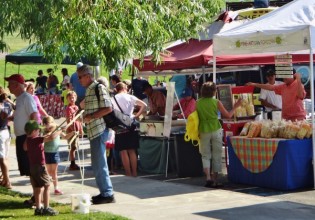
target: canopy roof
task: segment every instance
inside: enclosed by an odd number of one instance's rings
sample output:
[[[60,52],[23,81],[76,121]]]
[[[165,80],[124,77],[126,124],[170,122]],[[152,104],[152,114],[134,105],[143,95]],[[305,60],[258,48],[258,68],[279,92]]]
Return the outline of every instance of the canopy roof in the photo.
[[[276,10],[251,21],[247,23],[221,33],[214,35],[214,52],[216,55],[235,54],[261,53],[268,52],[286,52],[304,50],[314,48],[315,44],[315,41],[311,42],[311,36],[314,36],[315,32],[315,0],[297,0],[287,4]]]
[[[219,20],[207,27],[205,32],[199,34],[201,40],[194,39],[190,39],[186,42],[167,48],[168,54],[161,54],[161,63],[157,64],[152,61],[153,56],[146,56],[143,62],[143,66],[140,67],[140,60],[136,58],[133,62],[134,66],[140,70],[140,72],[152,71],[156,74],[162,71],[172,70],[179,72],[180,70],[189,69],[191,73],[196,69],[196,73],[202,71],[201,67],[212,67],[213,51],[212,36],[221,36],[221,34],[213,35],[219,32],[222,33],[231,32],[228,30],[236,30],[241,26],[246,27],[263,17],[269,16],[271,14],[275,15],[281,8],[278,8],[272,12],[251,21],[247,20],[233,21],[233,17],[237,17],[234,12],[226,12],[219,16]],[[251,50],[247,50],[243,53],[236,53],[235,45],[232,53],[222,53],[222,51],[216,51],[216,58],[217,66],[241,66],[274,64],[274,60],[275,60],[273,51],[268,53],[263,54],[253,55]],[[309,63],[309,53],[302,52],[293,55],[293,63]],[[268,25],[264,25],[264,27],[269,27],[273,25],[268,23]],[[235,38],[227,38],[232,41]],[[280,20],[278,15],[276,19]],[[261,47],[258,51],[262,51]],[[280,21],[282,23],[286,23],[281,21]],[[231,68],[229,68],[230,72]]]
[[[36,47],[36,44],[33,44],[20,50],[10,54],[5,55],[5,62],[9,62],[11,63],[20,65],[21,64],[31,64],[35,63],[50,64],[51,62],[44,58],[43,54],[39,53]],[[67,56],[63,59],[62,64],[70,64],[75,65],[78,61],[71,60],[69,56]],[[81,62],[89,64],[90,62],[85,58],[81,58]],[[64,46],[63,48],[62,46],[61,50],[65,50]]]

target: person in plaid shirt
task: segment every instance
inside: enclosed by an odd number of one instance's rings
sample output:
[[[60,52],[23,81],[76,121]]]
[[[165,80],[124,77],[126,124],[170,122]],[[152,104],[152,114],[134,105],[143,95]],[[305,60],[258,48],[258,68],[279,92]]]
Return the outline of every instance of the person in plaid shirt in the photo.
[[[84,114],[83,119],[86,124],[87,130],[87,135],[89,139],[90,143],[91,153],[91,158],[92,166],[98,188],[99,188],[100,194],[92,197],[92,204],[99,204],[110,203],[115,202],[112,183],[110,179],[108,167],[106,159],[106,150],[105,143],[108,137],[108,129],[106,129],[106,125],[103,119],[103,116],[111,112],[112,108],[110,97],[104,85],[100,84],[94,79],[93,72],[92,68],[88,65],[82,65],[77,71],[79,80],[81,85],[86,88],[86,92],[84,102],[85,110]],[[96,98],[95,89],[96,85],[99,91],[100,101]]]

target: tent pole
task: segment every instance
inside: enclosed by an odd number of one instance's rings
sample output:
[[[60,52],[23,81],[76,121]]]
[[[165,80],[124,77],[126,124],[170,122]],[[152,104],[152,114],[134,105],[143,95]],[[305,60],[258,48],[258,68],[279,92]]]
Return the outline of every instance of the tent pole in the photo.
[[[6,71],[7,67],[6,69],[7,62],[5,62],[4,76],[5,79],[6,75]],[[4,80],[3,84],[4,82],[4,87],[5,89],[6,80]]]
[[[213,55],[213,82],[216,83],[216,57],[217,56]]]
[[[20,63],[18,66],[18,75],[20,72]]]
[[[310,77],[311,91],[310,89],[311,95],[311,103],[312,109],[311,109],[312,131],[312,138],[313,156],[313,171],[314,185],[314,189],[315,187],[315,165],[314,161],[315,155],[315,132],[314,127],[315,129],[314,116],[314,80],[313,57],[313,51],[312,46],[310,48]],[[310,43],[311,46],[312,44],[311,41]],[[310,42],[311,40],[312,40],[310,37]]]
[[[203,83],[207,82],[206,81],[205,71],[205,67],[203,65],[202,67],[202,71],[203,79]]]

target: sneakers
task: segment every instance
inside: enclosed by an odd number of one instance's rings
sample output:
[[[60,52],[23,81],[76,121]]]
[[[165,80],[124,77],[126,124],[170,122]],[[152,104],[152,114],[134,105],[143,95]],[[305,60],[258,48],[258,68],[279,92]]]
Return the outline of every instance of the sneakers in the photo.
[[[36,208],[34,212],[34,215],[37,216],[41,216],[43,211],[43,208]]]
[[[92,203],[95,204],[103,204],[110,203],[114,203],[116,202],[114,196],[115,195],[105,197],[100,194],[96,196],[93,196],[92,199]]]
[[[80,170],[80,167],[76,164],[72,164],[69,166],[69,170],[72,171],[76,170]]]
[[[63,192],[61,190],[57,189],[55,189],[54,192],[55,195],[63,195]]]
[[[59,214],[59,212],[49,207],[42,209],[42,215],[45,216],[54,216]]]

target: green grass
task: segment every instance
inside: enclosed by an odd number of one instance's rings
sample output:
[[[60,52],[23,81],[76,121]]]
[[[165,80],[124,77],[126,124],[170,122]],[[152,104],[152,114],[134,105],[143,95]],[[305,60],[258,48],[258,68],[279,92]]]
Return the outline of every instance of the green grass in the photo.
[[[33,78],[36,79],[38,70],[42,69],[46,75],[46,68],[55,68],[55,66],[51,64],[34,64],[16,65],[11,63],[7,63],[6,68],[6,74],[5,71],[5,56],[0,56],[0,86],[4,86],[4,75],[9,76],[16,73],[20,73],[23,74],[24,78],[27,79]],[[21,40],[18,35],[12,36],[6,36],[5,41],[8,45],[10,49],[6,53],[11,53],[19,50],[28,46],[30,42]],[[61,69],[67,67],[69,75],[76,71],[76,65],[57,65],[56,68],[55,73],[61,83],[62,80]],[[107,77],[109,76],[108,72],[101,66],[101,75]],[[128,72],[124,72],[122,76],[123,79],[131,79]],[[168,81],[169,77],[159,76],[157,78],[160,82],[165,80]],[[153,84],[157,77],[153,76],[149,78],[149,83]]]
[[[31,220],[41,219],[67,220],[73,219],[80,220],[92,220],[96,219],[113,220],[127,220],[127,218],[109,213],[101,212],[95,212],[90,209],[90,213],[86,214],[79,214],[71,212],[71,204],[62,204],[51,201],[50,206],[59,211],[59,215],[51,217],[40,217],[34,216],[34,209],[26,208],[23,203],[25,200],[30,198],[30,195],[23,194],[19,193],[0,187],[0,219],[33,219]]]

